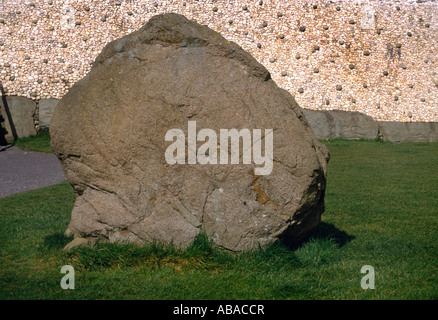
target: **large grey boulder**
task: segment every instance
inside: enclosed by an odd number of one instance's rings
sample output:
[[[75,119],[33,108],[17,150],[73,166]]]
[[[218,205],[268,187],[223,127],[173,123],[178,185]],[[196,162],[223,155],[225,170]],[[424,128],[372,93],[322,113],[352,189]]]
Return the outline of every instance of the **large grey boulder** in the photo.
[[[19,96],[6,96],[8,97],[0,97],[0,110],[2,121],[1,125],[6,131],[5,137],[8,142],[11,143],[17,138],[32,136],[36,134],[34,118],[36,107],[36,102],[25,97]],[[6,98],[6,107],[4,104],[3,98]]]
[[[377,138],[378,130],[377,122],[373,120],[373,118],[359,112],[353,112],[337,110],[314,110],[304,109],[303,111],[308,122],[317,138],[323,140],[338,138],[349,139],[373,139]]]
[[[240,47],[214,31],[176,14],[165,14],[154,17],[141,29],[108,44],[96,59],[89,74],[73,86],[57,105],[50,127],[53,149],[61,161],[65,173],[77,195],[67,233],[79,238],[111,242],[124,241],[139,243],[157,241],[185,248],[200,232],[204,232],[219,246],[235,251],[257,248],[282,238],[291,241],[299,241],[318,225],[323,210],[328,151],[315,137],[305,120],[303,113],[291,95],[277,86],[266,69]],[[223,145],[216,151],[212,145],[219,140],[221,129],[251,132],[251,143],[242,149],[236,163],[214,164],[214,157],[231,159],[232,152]],[[269,159],[269,138],[273,138],[272,168],[260,173],[261,165],[255,163],[256,145],[266,146],[264,155]],[[176,153],[167,151],[177,144],[184,150],[169,162]],[[200,151],[208,144],[199,136],[207,132],[209,148]],[[190,135],[198,134],[197,146],[191,143]],[[245,156],[248,149],[250,153],[250,162]],[[188,163],[194,154],[195,164]],[[200,164],[202,159],[208,159],[209,163]],[[259,128],[262,136],[255,135]],[[212,138],[216,132],[218,140]]]

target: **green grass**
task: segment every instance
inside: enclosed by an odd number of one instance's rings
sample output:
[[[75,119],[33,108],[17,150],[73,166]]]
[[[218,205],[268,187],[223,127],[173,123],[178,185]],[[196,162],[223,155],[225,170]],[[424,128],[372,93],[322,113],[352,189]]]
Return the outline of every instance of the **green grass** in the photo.
[[[289,248],[279,243],[257,250],[239,255],[232,255],[213,247],[205,236],[200,235],[186,251],[154,244],[142,248],[130,245],[101,244],[91,248],[78,248],[66,253],[61,249],[71,240],[62,235],[68,224],[75,197],[68,183],[61,184],[0,199],[0,299],[270,299],[438,299],[438,171],[438,143],[417,143],[395,144],[372,141],[354,141],[334,140],[325,142],[331,151],[326,198],[326,211],[322,217],[322,223],[307,241],[297,248]],[[60,288],[61,266],[69,264],[75,268],[75,290],[64,290]],[[360,272],[362,265],[373,265],[376,274],[374,290],[362,290],[360,283],[363,276]]]
[[[49,153],[53,152],[53,151],[50,145],[50,139],[49,130],[39,130],[37,135],[24,138],[18,138],[13,144],[23,150],[30,151],[44,152]]]

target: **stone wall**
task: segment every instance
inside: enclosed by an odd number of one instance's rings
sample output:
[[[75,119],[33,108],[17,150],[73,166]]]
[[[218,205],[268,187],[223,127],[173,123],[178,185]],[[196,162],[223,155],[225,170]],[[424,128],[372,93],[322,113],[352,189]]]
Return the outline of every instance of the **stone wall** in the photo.
[[[337,110],[315,110],[303,109],[306,119],[318,140],[324,140],[339,138],[352,140],[359,139],[365,139],[369,140],[380,138],[386,141],[397,143],[404,142],[438,142],[438,122],[404,122],[376,121],[371,117],[359,112],[352,112]],[[10,143],[14,141],[14,137],[25,137],[36,134],[34,121],[42,129],[49,129],[54,110],[59,100],[54,98],[46,99],[42,99],[36,102],[30,99],[23,97],[11,96],[5,97],[9,115],[5,111],[4,102],[0,99],[0,124],[6,131],[6,140]]]
[[[352,112],[336,110],[331,111],[325,110],[308,110],[304,109],[304,112],[306,119],[313,130],[318,139],[325,140],[338,138],[351,139],[373,139],[377,138],[378,132],[378,124],[371,117],[358,112]]]
[[[437,54],[438,46],[437,1],[342,1],[300,0],[226,1],[216,0],[119,1],[111,0],[93,1],[79,0],[61,1],[1,0],[0,5],[0,76],[8,95],[24,96],[32,99],[61,98],[72,85],[87,73],[96,56],[108,42],[140,28],[151,16],[166,12],[176,12],[207,25],[240,45],[270,70],[273,78],[281,87],[289,91],[304,109],[358,111],[380,121],[429,122],[438,121],[438,99]]]
[[[429,123],[421,122],[411,122],[407,123],[399,122],[387,122],[379,122],[378,125],[379,131],[379,135],[384,141],[388,141],[396,143],[403,142],[438,142],[438,123],[434,122],[427,122]]]
[[[321,110],[308,110],[304,109],[305,116],[316,137],[321,140],[335,139],[338,138],[352,140],[363,139],[370,140],[379,138],[385,141],[396,143],[405,142],[438,142],[438,122],[402,122],[376,121],[369,116],[358,112],[350,112],[334,110],[333,111]]]

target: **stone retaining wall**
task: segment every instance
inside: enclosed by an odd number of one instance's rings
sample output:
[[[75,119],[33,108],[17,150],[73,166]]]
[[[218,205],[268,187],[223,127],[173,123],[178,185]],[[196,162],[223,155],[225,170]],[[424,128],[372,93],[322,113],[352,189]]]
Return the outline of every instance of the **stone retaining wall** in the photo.
[[[304,114],[316,137],[321,140],[325,140],[338,138],[347,139],[375,139],[379,137],[386,141],[398,143],[401,142],[438,142],[438,122],[400,122],[376,121],[369,116],[359,112],[351,112],[335,110],[331,111],[323,110],[314,110],[304,109]],[[6,99],[9,111],[12,117],[13,122],[13,126],[11,126],[3,104],[0,100],[0,118],[1,126],[7,130],[6,139],[12,143],[14,135],[13,132],[15,130],[17,137],[24,137],[36,134],[36,126],[42,129],[48,129],[55,108],[58,102],[58,99],[43,99],[36,102],[30,99],[23,97],[11,96]]]
[[[427,123],[417,122],[408,123],[398,122],[378,122],[379,132],[379,136],[381,136],[383,140],[393,142],[438,142],[438,123],[434,122]]]
[[[386,141],[397,143],[404,142],[438,142],[438,122],[403,122],[375,121],[370,117],[359,112],[331,111],[324,111],[304,110],[305,117],[313,130],[317,138],[321,140],[333,139],[337,138],[354,140],[355,139],[373,139],[380,138]]]
[[[304,110],[305,117],[313,130],[317,138],[323,140],[338,138],[353,139],[376,139],[378,132],[378,123],[371,118],[371,117],[358,112],[351,112],[334,110],[332,111],[326,111]]]

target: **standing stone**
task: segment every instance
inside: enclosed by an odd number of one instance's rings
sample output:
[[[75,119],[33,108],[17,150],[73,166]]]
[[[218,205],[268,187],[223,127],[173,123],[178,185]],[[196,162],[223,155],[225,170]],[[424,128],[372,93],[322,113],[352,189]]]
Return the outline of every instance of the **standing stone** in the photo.
[[[17,138],[27,137],[35,135],[36,131],[34,121],[34,116],[36,108],[36,103],[32,100],[25,97],[17,96],[6,96],[7,111],[3,102],[4,97],[0,97],[0,110],[2,121],[3,119],[2,125],[6,132],[5,137],[8,142],[11,143]]]
[[[41,99],[39,102],[39,125],[41,129],[45,129],[49,128],[51,120],[53,116],[54,111],[59,100],[57,99],[52,98],[50,99]]]
[[[162,14],[154,17],[141,29],[108,44],[96,59],[89,74],[73,86],[57,105],[50,127],[53,149],[61,162],[65,173],[77,195],[67,233],[75,237],[114,242],[123,241],[142,243],[156,241],[182,247],[188,246],[200,232],[205,232],[215,244],[228,250],[239,251],[257,248],[281,239],[292,242],[299,241],[318,225],[323,211],[328,151],[315,137],[298,105],[288,92],[279,88],[271,78],[270,73],[248,53],[216,32],[176,14]],[[202,129],[209,129],[220,136],[221,129],[233,130],[273,129],[273,166],[271,172],[264,175],[256,174],[257,165],[252,161],[244,165],[242,155],[237,164],[198,164],[200,158],[205,159],[207,152],[200,152],[205,142],[188,142],[190,134],[200,134]],[[183,153],[176,164],[166,162],[165,150],[178,141],[183,141]],[[166,141],[165,136],[172,128],[181,134],[172,141]],[[208,160],[221,153],[208,148]],[[255,145],[268,139],[264,134],[260,139],[251,140]],[[196,130],[189,129],[189,121],[196,121]],[[223,153],[230,158],[232,152],[223,146]],[[195,155],[195,164],[188,164],[191,155]]]

